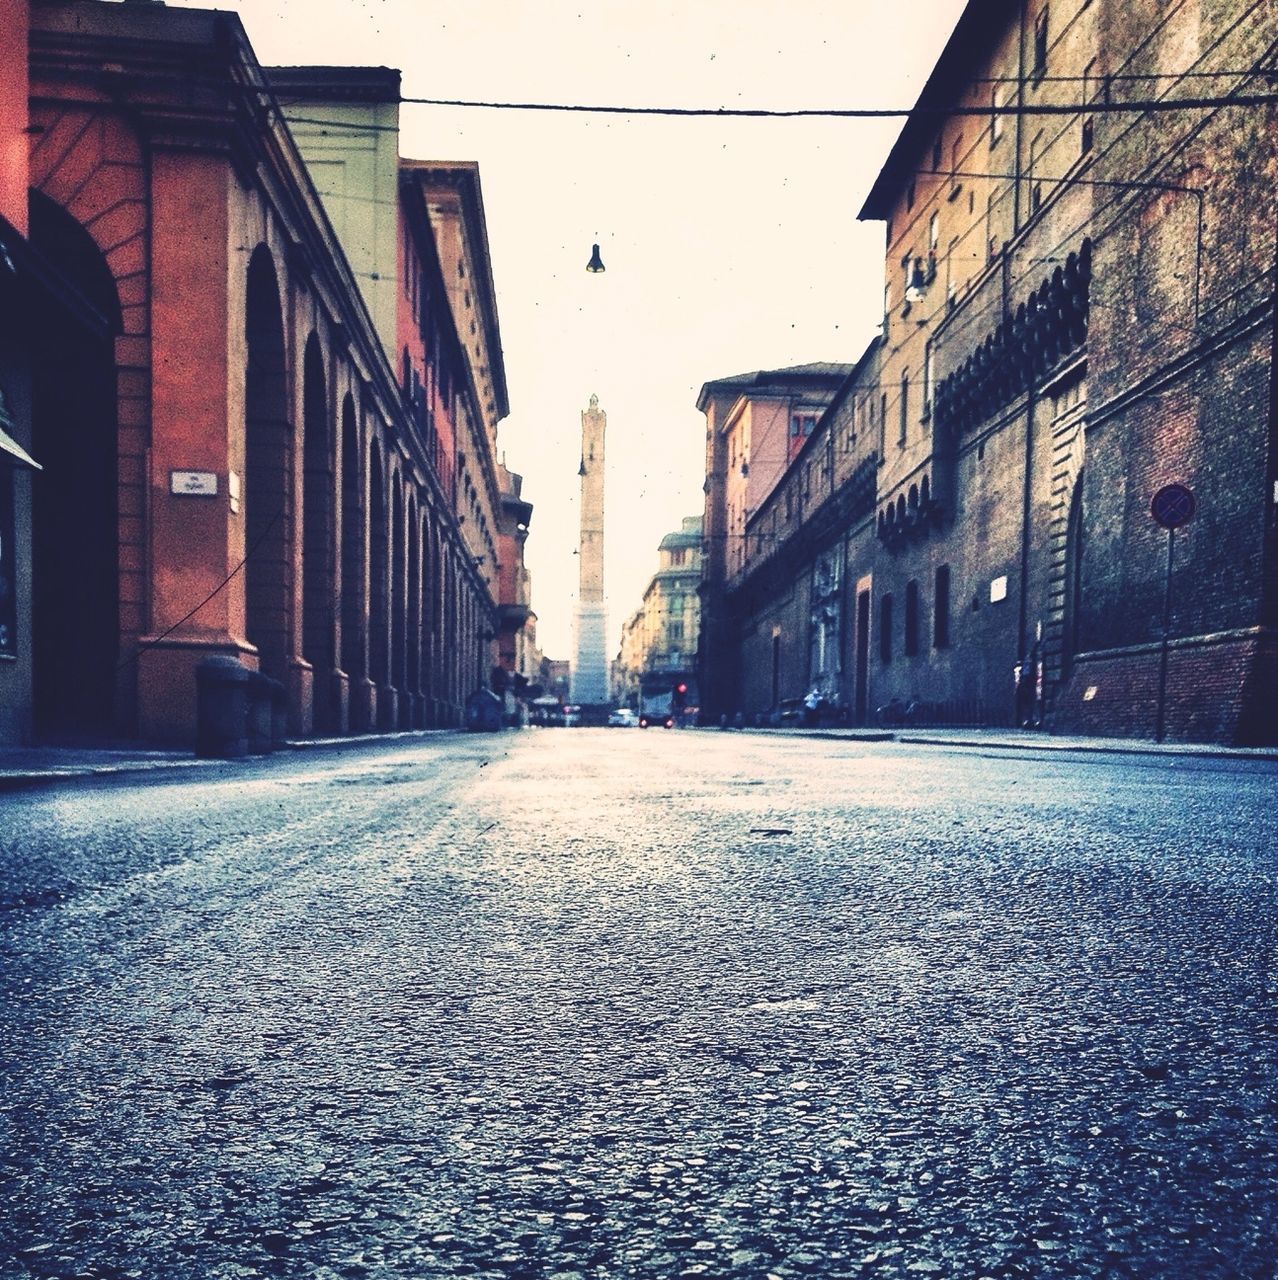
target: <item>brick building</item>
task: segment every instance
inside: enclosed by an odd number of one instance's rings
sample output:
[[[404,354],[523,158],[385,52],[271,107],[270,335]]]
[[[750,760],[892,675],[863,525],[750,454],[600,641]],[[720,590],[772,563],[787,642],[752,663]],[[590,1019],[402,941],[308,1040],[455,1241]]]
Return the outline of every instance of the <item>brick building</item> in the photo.
[[[30,239],[79,306],[80,322],[43,347],[32,373],[31,450],[50,460],[36,481],[31,524],[31,646],[35,661],[21,736],[192,739],[196,664],[208,654],[234,655],[286,685],[291,730],[298,734],[459,723],[465,695],[489,677],[496,626],[498,490],[494,432],[507,408],[476,172],[401,163],[396,153],[398,73],[381,69],[262,69],[237,18],[225,13],[79,0],[35,0],[30,23]],[[477,278],[462,306],[444,268]],[[452,221],[433,207],[447,204],[464,212]]]
[[[921,718],[1151,736],[1163,721],[1168,737],[1267,742],[1277,738],[1274,349],[1276,132],[1262,67],[1271,62],[1278,21],[1269,4],[971,0],[868,196],[860,216],[887,223],[884,330],[873,356],[855,371],[774,493],[794,492],[821,446],[847,461],[842,535],[832,540],[819,509],[797,526],[780,523],[776,502],[747,514],[739,614],[754,638],[731,660],[756,673],[760,628],[783,648],[791,631],[805,681],[828,687],[858,720],[894,702]],[[1172,482],[1193,490],[1197,513],[1177,534],[1168,592],[1168,535],[1149,514],[1154,492]],[[785,594],[766,585],[766,572],[802,595],[789,624],[767,618]],[[735,685],[742,710],[766,709],[782,690]]]
[[[699,690],[703,717],[713,720],[739,709],[742,631],[752,626],[749,604],[737,592],[759,557],[758,539],[747,538],[747,522],[776,488],[796,457],[810,450],[813,432],[824,411],[852,369],[851,365],[816,363],[776,370],[756,371],[704,383],[696,405],[706,416],[706,471],[703,531],[704,548],[698,659]]]
[[[688,706],[696,705],[696,664],[700,627],[700,597],[703,517],[683,517],[680,528],[665,535],[658,545],[658,566],[644,591],[642,604],[624,623],[618,656],[613,665],[613,698],[617,703],[638,709],[640,696],[660,690],[667,694],[679,681],[687,684]]]

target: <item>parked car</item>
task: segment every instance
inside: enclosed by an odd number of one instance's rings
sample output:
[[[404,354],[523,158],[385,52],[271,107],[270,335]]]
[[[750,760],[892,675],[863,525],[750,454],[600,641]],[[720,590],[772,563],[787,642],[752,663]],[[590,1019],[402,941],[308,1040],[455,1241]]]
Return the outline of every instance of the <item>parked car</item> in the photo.
[[[803,698],[783,699],[769,715],[769,723],[774,727],[788,727],[804,724],[806,707]]]
[[[609,714],[608,723],[610,727],[636,727],[639,723],[638,715],[634,710],[628,707],[621,707],[614,710]]]

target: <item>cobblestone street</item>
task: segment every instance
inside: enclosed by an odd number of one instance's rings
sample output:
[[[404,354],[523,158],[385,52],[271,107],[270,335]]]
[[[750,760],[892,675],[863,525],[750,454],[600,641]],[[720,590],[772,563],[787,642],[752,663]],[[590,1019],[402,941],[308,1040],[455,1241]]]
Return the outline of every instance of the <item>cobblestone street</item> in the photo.
[[[0,797],[0,1276],[190,1279],[269,1276],[335,1278],[506,1277],[1267,1277],[1278,1254],[1278,916],[1273,763],[977,751],[706,732],[550,730],[311,751],[187,776],[105,781]]]

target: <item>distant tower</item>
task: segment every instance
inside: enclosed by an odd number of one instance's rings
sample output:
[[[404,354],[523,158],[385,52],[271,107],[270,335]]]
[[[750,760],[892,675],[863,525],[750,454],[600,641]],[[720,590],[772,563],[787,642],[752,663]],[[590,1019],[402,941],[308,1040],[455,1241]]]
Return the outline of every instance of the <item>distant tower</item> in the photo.
[[[581,478],[579,584],[575,637],[575,654],[571,677],[571,700],[579,704],[601,704],[608,701],[609,689],[603,578],[604,542],[604,457],[606,414],[599,409],[597,395],[591,395],[588,409],[582,413],[582,453],[579,474]]]

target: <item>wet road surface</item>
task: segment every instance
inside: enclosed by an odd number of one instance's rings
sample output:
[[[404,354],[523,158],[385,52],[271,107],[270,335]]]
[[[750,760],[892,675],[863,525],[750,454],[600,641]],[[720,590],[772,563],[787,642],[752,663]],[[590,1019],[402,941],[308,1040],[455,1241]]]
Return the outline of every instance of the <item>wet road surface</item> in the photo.
[[[717,733],[553,730],[307,753],[189,778],[85,785],[0,799],[0,1276],[369,1280],[418,1277],[1270,1277],[1278,1254],[1278,770],[1237,762],[1021,755]]]

